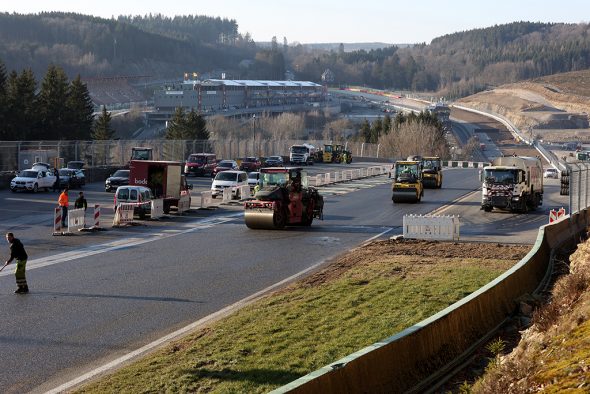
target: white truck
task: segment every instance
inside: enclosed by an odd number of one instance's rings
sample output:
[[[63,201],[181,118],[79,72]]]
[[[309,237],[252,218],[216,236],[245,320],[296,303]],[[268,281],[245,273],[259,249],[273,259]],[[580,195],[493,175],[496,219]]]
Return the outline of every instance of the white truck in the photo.
[[[313,165],[316,149],[313,145],[307,144],[300,144],[298,145],[292,145],[290,148],[290,153],[289,160],[291,164],[302,165]]]
[[[480,179],[482,183],[482,196],[481,209],[489,213],[494,208],[523,212],[535,209],[542,204],[543,196],[543,169],[540,159],[533,157],[497,157],[490,166],[484,167],[480,174]]]

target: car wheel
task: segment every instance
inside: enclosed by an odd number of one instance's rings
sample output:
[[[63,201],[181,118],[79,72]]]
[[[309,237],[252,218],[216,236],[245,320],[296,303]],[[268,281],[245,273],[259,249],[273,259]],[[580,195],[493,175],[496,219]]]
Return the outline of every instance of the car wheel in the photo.
[[[138,213],[140,219],[143,220],[145,219],[146,215],[146,213],[143,208],[141,208]]]
[[[11,188],[11,191],[14,193],[16,193],[17,189],[16,191],[16,188]]]

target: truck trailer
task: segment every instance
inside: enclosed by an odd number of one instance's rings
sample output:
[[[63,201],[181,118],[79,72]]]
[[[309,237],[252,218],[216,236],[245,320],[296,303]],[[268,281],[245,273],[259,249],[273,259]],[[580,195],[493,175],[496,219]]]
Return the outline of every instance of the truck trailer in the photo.
[[[164,213],[168,214],[171,207],[178,207],[180,197],[188,194],[190,199],[190,194],[189,190],[192,189],[192,185],[188,185],[182,170],[184,163],[180,162],[168,161],[132,160],[130,164],[129,185],[145,186],[151,189],[154,198],[159,199],[163,199],[163,207]]]
[[[509,156],[495,158],[491,166],[484,167],[480,174],[480,179],[482,183],[482,196],[481,209],[488,213],[495,208],[519,212],[525,212],[535,209],[543,203],[543,170],[541,162],[538,158]]]

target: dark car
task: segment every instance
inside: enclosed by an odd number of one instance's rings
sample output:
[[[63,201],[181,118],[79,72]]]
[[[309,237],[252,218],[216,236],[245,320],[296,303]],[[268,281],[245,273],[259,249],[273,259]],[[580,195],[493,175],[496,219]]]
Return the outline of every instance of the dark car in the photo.
[[[213,170],[212,176],[214,176],[219,172],[231,170],[239,170],[238,165],[236,161],[232,160],[221,160]]]
[[[130,170],[121,169],[113,173],[110,177],[106,179],[105,184],[105,191],[108,192],[114,191],[120,186],[129,185],[129,176]]]
[[[84,161],[69,161],[67,164],[67,168],[70,169],[74,169],[83,170],[85,163]]]
[[[258,157],[246,157],[241,160],[240,170],[249,172],[258,171],[259,171],[261,167],[261,163]]]
[[[59,170],[59,180],[60,188],[66,187],[71,188],[80,187],[85,185],[85,175],[81,169],[75,169],[63,168]]]
[[[283,166],[283,160],[282,156],[270,156],[266,159],[265,163],[265,167],[272,167]]]

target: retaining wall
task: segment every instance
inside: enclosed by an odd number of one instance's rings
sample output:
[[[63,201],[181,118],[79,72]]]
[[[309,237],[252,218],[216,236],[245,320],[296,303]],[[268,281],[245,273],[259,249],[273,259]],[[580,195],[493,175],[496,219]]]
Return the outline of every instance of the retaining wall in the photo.
[[[540,228],[536,242],[530,252],[512,268],[492,282],[437,314],[393,336],[350,355],[274,391],[278,393],[288,392],[295,393],[385,393],[406,392],[464,352],[516,310],[520,296],[534,292],[541,283],[548,272],[551,250],[565,243],[577,243],[579,234],[586,231],[590,216],[586,210],[579,214]]]

